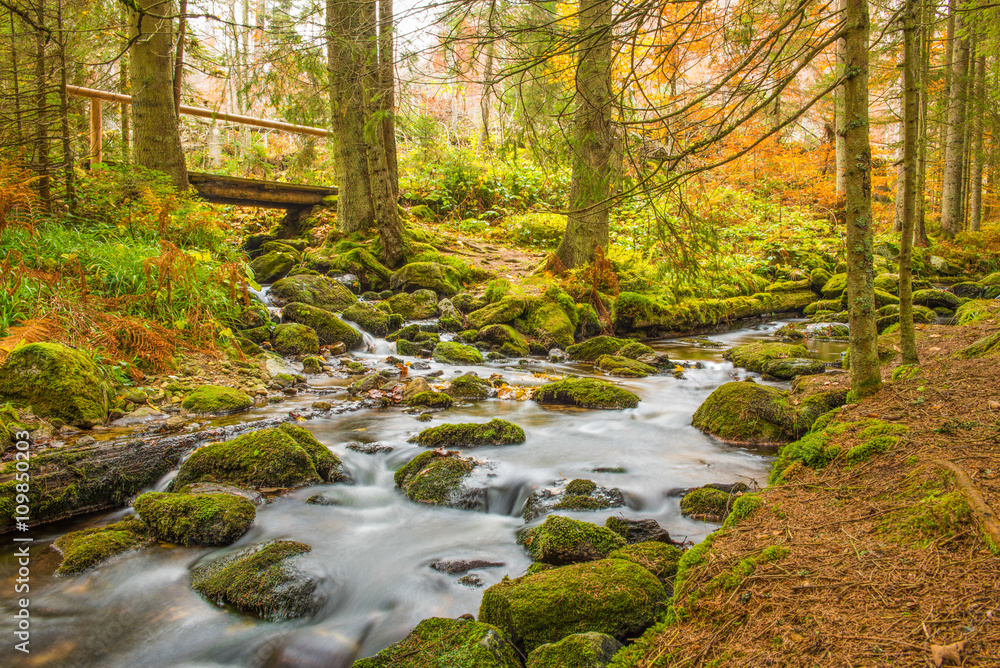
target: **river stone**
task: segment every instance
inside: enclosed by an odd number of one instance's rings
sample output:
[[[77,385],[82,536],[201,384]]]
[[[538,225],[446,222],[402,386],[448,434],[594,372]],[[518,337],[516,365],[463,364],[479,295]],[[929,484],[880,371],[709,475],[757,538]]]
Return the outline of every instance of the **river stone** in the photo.
[[[546,404],[567,405],[598,409],[616,409],[635,408],[639,401],[639,397],[628,391],[601,380],[586,378],[569,378],[543,385],[534,390],[532,397],[537,403]]]
[[[485,399],[495,394],[495,390],[487,380],[480,378],[472,373],[467,373],[450,381],[449,387],[447,389],[448,394],[456,398],[471,399]]]
[[[567,564],[591,561],[604,558],[613,550],[623,547],[626,543],[622,537],[608,529],[594,524],[559,515],[549,515],[541,525],[522,532],[517,541],[526,548],[534,561],[560,566]]]
[[[825,372],[825,365],[823,361],[814,359],[804,358],[787,358],[789,359],[773,360],[766,365],[766,374],[782,380],[790,380],[800,376],[820,374]]]
[[[440,363],[458,365],[471,365],[480,364],[484,361],[481,352],[477,349],[470,346],[452,341],[448,342],[441,342],[434,348],[433,357],[434,361]]]
[[[609,553],[609,559],[622,559],[636,564],[644,568],[666,585],[676,574],[679,561],[684,554],[683,550],[671,544],[654,541],[648,541],[629,545]]]
[[[826,299],[838,299],[846,291],[847,281],[847,273],[836,273],[823,285],[821,292],[822,296]]]
[[[152,422],[163,421],[168,419],[169,415],[155,408],[148,406],[140,406],[139,408],[112,422],[110,426],[119,427],[127,427],[148,424]]]
[[[351,291],[340,282],[328,277],[302,274],[285,278],[278,281],[273,284],[269,293],[272,303],[277,306],[293,303],[300,303],[330,311],[340,311],[355,303],[358,299]]]
[[[320,345],[335,345],[341,343],[349,350],[354,350],[360,348],[364,345],[364,339],[362,334],[329,311],[302,303],[291,303],[284,306],[282,313],[283,318],[288,322],[298,323],[308,326],[314,330]]]
[[[486,488],[471,485],[470,476],[480,464],[475,459],[460,456],[459,452],[436,450],[431,450],[417,455],[395,473],[394,478],[395,485],[413,501],[464,509],[478,509],[485,499]]]
[[[729,382],[717,388],[693,414],[692,425],[726,442],[752,444],[778,444],[794,440],[802,435],[809,428],[800,424],[795,408],[790,401],[788,392],[751,382]]]
[[[255,280],[260,284],[268,284],[281,279],[288,274],[297,260],[296,256],[285,252],[275,251],[259,256],[250,263],[250,268],[253,272]]]
[[[258,491],[249,489],[235,485],[231,485],[208,482],[196,483],[186,485],[175,491],[185,494],[201,494],[216,493],[227,494],[241,497],[251,502],[257,507],[264,506],[267,502],[266,497]]]
[[[500,582],[484,592],[478,617],[481,622],[494,624],[509,635],[523,650],[529,652],[542,645],[555,642],[573,634],[593,632],[603,633],[621,640],[637,636],[653,623],[667,601],[667,594],[662,584],[650,572],[634,563],[619,559],[604,559],[596,561],[570,565]]]
[[[635,377],[640,378],[656,373],[657,370],[653,367],[642,362],[619,355],[603,355],[596,360],[594,365],[596,369],[603,371],[613,376],[624,377]]]
[[[421,393],[433,391],[429,383],[423,377],[415,377],[404,388],[402,394],[403,401],[408,403],[413,397]]]
[[[392,296],[386,301],[392,313],[400,316],[405,320],[417,320],[431,318],[438,314],[438,299],[436,294],[433,290],[421,289],[411,293],[400,293]]]
[[[614,655],[622,648],[622,644],[612,637],[606,634],[590,632],[570,635],[557,642],[545,644],[538,647],[529,654],[526,661],[526,668],[602,668],[610,663]]]
[[[772,368],[780,373],[787,372],[791,373],[803,367],[790,366],[786,368],[776,363],[783,360],[794,359],[810,359],[810,352],[803,346],[784,343],[770,342],[759,342],[736,346],[724,352],[723,358],[730,361],[736,366],[742,367],[751,371],[764,374],[765,373],[779,377],[777,373],[772,373]],[[820,362],[817,370],[810,373],[821,373],[824,365]]]
[[[31,408],[31,412],[40,417],[58,419],[81,428],[87,428],[105,421],[107,414],[107,406],[113,402],[113,391],[96,365],[82,351],[57,343],[33,343],[14,348],[0,370],[0,399]]]
[[[133,505],[137,513],[152,535],[159,539],[186,546],[195,545],[215,546],[231,544],[247,532],[255,519],[256,509],[252,502],[243,497],[222,493],[169,493],[149,492],[138,497]]]
[[[434,562],[430,565],[432,569],[452,575],[463,574],[471,570],[484,568],[501,567],[505,565],[503,562],[499,562],[477,559],[463,560],[439,560]]]
[[[451,407],[454,403],[453,398],[443,392],[429,391],[418,393],[412,396],[407,403],[411,406],[443,409]]]
[[[421,289],[428,289],[445,296],[450,297],[458,293],[461,281],[457,271],[451,267],[433,262],[414,262],[405,265],[391,275],[390,282],[390,288],[395,291],[413,291]]]
[[[101,527],[89,528],[65,534],[54,541],[53,546],[62,556],[62,560],[55,574],[62,575],[81,573],[95,567],[120,554],[152,544],[154,540],[148,536],[146,526],[136,516],[130,516],[122,521]]]
[[[622,339],[605,335],[601,335],[587,340],[581,343],[569,346],[566,350],[571,359],[578,361],[587,361],[592,362],[604,355],[613,355],[633,341],[629,339]]]
[[[369,303],[358,303],[351,306],[342,313],[343,319],[358,324],[363,329],[378,337],[383,337],[400,327],[404,319],[398,315],[388,313]]]
[[[440,618],[430,618],[422,621],[404,638],[371,657],[355,661],[352,668],[416,668],[420,667],[461,668],[521,668],[521,663],[517,651],[505,636],[496,627],[467,618],[452,619]]]
[[[324,445],[317,440],[310,431],[293,423],[285,422],[277,428],[293,438],[300,447],[308,453],[314,465],[315,470],[324,482],[351,482],[351,476],[346,470],[341,460]]]
[[[206,415],[226,415],[243,411],[252,407],[253,401],[248,395],[236,389],[215,385],[203,385],[198,387],[186,396],[181,403],[182,408],[192,413]]]
[[[526,439],[524,429],[504,420],[496,418],[486,423],[480,424],[471,423],[453,424],[444,424],[424,430],[409,440],[425,447],[445,448],[456,447],[471,447],[489,445],[497,446],[504,445],[514,445],[523,443]]]
[[[479,340],[488,344],[495,349],[499,349],[502,354],[511,357],[518,357],[528,355],[529,351],[529,346],[527,342],[513,327],[503,324],[496,324],[486,326],[479,330],[478,335]]]
[[[280,621],[310,615],[319,609],[323,601],[321,594],[317,591],[321,578],[304,570],[298,557],[311,551],[308,545],[297,541],[277,540],[258,544],[192,569],[192,587],[210,601],[219,605],[227,605],[270,621]]]
[[[613,531],[623,537],[628,545],[653,541],[673,544],[674,542],[667,531],[660,526],[656,520],[650,519],[634,520],[620,516],[609,516],[605,522],[605,527]]]
[[[293,322],[279,325],[275,328],[273,335],[273,343],[275,351],[282,355],[295,356],[319,354],[319,339],[316,332],[311,327]]]
[[[950,276],[960,274],[961,270],[953,265],[943,258],[933,255],[929,257],[929,262],[932,268],[939,274],[945,276]]]
[[[467,315],[467,321],[469,328],[478,330],[489,325],[508,323],[516,319],[525,312],[527,305],[526,300],[522,298],[506,297],[499,302],[485,306]]]

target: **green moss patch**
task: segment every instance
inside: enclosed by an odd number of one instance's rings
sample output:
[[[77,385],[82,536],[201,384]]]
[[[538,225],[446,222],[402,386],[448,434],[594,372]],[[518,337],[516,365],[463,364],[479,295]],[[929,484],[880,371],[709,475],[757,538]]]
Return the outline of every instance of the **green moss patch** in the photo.
[[[326,276],[304,275],[297,275],[276,281],[272,286],[269,294],[274,304],[280,306],[292,303],[298,303],[318,308],[327,311],[340,311],[355,303],[358,299],[349,289],[340,282]]]
[[[310,327],[315,333],[320,345],[332,345],[343,342],[348,350],[354,350],[363,346],[364,340],[361,333],[343,321],[330,311],[302,303],[291,303],[284,306],[282,313],[283,318],[288,322],[301,324]]]
[[[486,423],[478,424],[465,423],[459,424],[446,424],[424,430],[409,440],[426,447],[469,447],[489,445],[516,445],[524,442],[526,438],[524,430],[516,425],[501,419],[494,419]]]
[[[956,352],[956,356],[963,359],[970,359],[993,356],[1000,353],[1000,331],[999,331],[982,338]]]
[[[431,450],[418,455],[393,474],[395,485],[415,502],[463,508],[478,505],[475,499],[470,499],[464,492],[464,483],[476,467],[476,462],[470,458],[463,458],[456,452],[442,452],[438,450]]]
[[[488,344],[494,348],[499,349],[506,355],[513,357],[526,356],[529,352],[529,345],[525,339],[509,325],[501,324],[494,324],[482,328],[478,333],[479,340]]]
[[[350,481],[350,476],[345,469],[341,460],[314,437],[310,431],[293,423],[284,423],[278,428],[283,432],[291,437],[309,456],[318,475],[326,482],[345,482]]]
[[[722,523],[728,513],[732,499],[729,493],[710,486],[704,486],[690,491],[682,497],[680,504],[681,512],[685,515],[711,519]]]
[[[571,359],[578,361],[587,361],[592,362],[605,355],[614,355],[625,346],[634,342],[630,339],[622,339],[614,337],[602,335],[587,340],[581,343],[569,347],[565,350],[570,356]]]
[[[385,301],[391,312],[401,317],[405,320],[415,320],[431,318],[438,315],[438,308],[439,300],[434,290],[421,289],[411,293],[400,293],[392,296]]]
[[[227,545],[233,543],[248,531],[255,518],[256,508],[253,503],[242,497],[221,493],[190,494],[149,492],[140,496],[134,503],[135,510],[152,535],[159,539],[182,545]]]
[[[392,290],[413,291],[420,289],[427,289],[448,297],[458,294],[461,287],[461,278],[457,270],[447,265],[434,262],[412,262],[405,265],[391,275],[390,280],[390,286]]]
[[[184,409],[192,413],[210,415],[228,415],[249,409],[253,404],[253,400],[246,394],[236,389],[214,385],[202,385],[186,396],[181,404]]]
[[[615,355],[603,355],[596,360],[594,367],[613,376],[626,377],[645,377],[656,373],[656,369],[649,365],[623,356]]]
[[[525,668],[601,668],[607,664],[622,646],[616,639],[606,634],[590,632],[570,635],[557,642],[539,646],[528,655]]]
[[[62,555],[62,561],[56,572],[57,576],[80,573],[95,567],[113,557],[128,551],[141,548],[151,543],[152,539],[146,533],[146,527],[134,516],[116,523],[102,527],[80,530],[61,536],[52,544]]]
[[[605,527],[559,515],[549,515],[543,524],[525,531],[518,537],[518,542],[524,546],[532,556],[533,560],[554,565],[561,565],[603,559],[614,550],[625,546],[625,539]]]
[[[492,392],[492,385],[486,380],[471,374],[466,374],[451,380],[446,392],[451,396],[456,398],[471,399],[484,399],[489,397]]]
[[[805,375],[824,372],[824,366],[822,362],[810,359],[810,353],[804,346],[781,343],[769,343],[764,342],[740,345],[723,352],[723,358],[730,361],[735,365],[759,373],[766,374],[785,379],[790,379],[798,375]]]
[[[396,314],[391,314],[369,303],[356,303],[345,310],[342,314],[343,319],[357,323],[363,329],[376,336],[383,337],[400,327],[403,323],[403,317]]]
[[[674,577],[677,571],[678,562],[684,553],[681,549],[663,542],[653,541],[648,541],[626,546],[609,553],[608,558],[626,560],[643,567],[663,582]]]
[[[626,390],[600,380],[585,378],[568,378],[563,380],[545,384],[534,390],[532,397],[537,403],[578,406],[584,408],[605,409],[618,409],[635,408],[639,402],[638,396]]]
[[[280,279],[287,275],[297,261],[297,254],[275,250],[254,259],[250,264],[250,268],[253,272],[254,278],[259,284],[268,284]]]
[[[787,442],[801,435],[805,430],[800,422],[795,408],[791,403],[787,392],[755,383],[743,381],[726,383],[715,390],[695,412],[692,419],[692,425],[726,442],[758,444],[771,444]]]
[[[445,393],[433,391],[424,391],[416,394],[410,398],[408,402],[411,406],[443,409],[451,407],[454,403],[452,397]]]
[[[422,621],[405,637],[371,657],[356,661],[351,668],[520,668],[521,664],[517,651],[500,630],[491,625],[467,619],[430,618]]]
[[[462,365],[473,365],[480,364],[484,361],[481,352],[477,349],[470,346],[455,342],[440,342],[435,348],[433,354],[434,361],[445,364]]]

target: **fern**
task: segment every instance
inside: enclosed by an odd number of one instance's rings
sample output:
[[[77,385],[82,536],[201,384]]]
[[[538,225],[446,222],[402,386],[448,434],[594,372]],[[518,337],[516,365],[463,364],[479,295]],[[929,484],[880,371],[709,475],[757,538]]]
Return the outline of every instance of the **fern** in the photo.
[[[20,325],[9,328],[7,336],[0,340],[0,363],[5,362],[7,358],[17,347],[41,341],[48,339],[56,328],[55,323],[45,318],[27,319]]]

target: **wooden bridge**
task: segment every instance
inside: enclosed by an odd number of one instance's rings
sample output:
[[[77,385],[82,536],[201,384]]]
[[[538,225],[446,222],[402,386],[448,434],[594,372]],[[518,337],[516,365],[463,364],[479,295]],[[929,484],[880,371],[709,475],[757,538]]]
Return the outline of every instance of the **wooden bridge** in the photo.
[[[291,214],[297,214],[323,202],[324,198],[337,194],[337,187],[285,183],[195,172],[188,172],[188,181],[204,200],[213,203],[269,208],[286,209]],[[103,158],[102,143],[102,100],[131,105],[131,96],[92,89],[66,85],[68,94],[90,98],[90,161],[91,165],[101,163]],[[183,114],[279,130],[292,133],[326,137],[330,132],[324,129],[219,112],[203,108],[180,105],[179,112]]]

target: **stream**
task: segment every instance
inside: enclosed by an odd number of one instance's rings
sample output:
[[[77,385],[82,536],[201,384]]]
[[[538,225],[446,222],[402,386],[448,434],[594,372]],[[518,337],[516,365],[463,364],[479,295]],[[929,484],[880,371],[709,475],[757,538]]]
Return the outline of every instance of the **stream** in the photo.
[[[612,380],[641,396],[638,408],[622,411],[551,409],[531,402],[493,399],[458,404],[423,423],[402,408],[366,409],[321,417],[301,423],[343,460],[356,484],[322,485],[293,490],[258,510],[255,526],[233,546],[224,548],[155,547],[126,554],[81,576],[52,577],[60,556],[48,544],[67,532],[116,521],[130,512],[127,508],[33,528],[31,554],[31,654],[16,657],[14,666],[174,667],[341,666],[374,653],[402,637],[424,617],[476,614],[483,590],[505,577],[522,575],[531,561],[515,540],[525,523],[520,516],[529,493],[562,479],[584,478],[624,491],[628,506],[594,512],[570,512],[570,516],[601,524],[612,514],[655,519],[677,540],[699,541],[718,526],[681,517],[678,498],[666,492],[716,482],[765,482],[771,452],[728,446],[690,427],[691,414],[716,387],[746,373],[721,359],[724,349],[767,336],[785,321],[703,337],[722,346],[709,348],[683,339],[645,342],[676,360],[702,363],[677,379],[670,375]],[[324,568],[326,604],[314,617],[272,624],[223,609],[203,600],[189,585],[190,567],[248,545],[275,538],[298,540],[313,546],[312,559]],[[447,422],[485,422],[497,416],[523,427],[528,437],[523,445],[469,449],[469,455],[494,461],[485,513],[415,504],[393,487],[393,472],[423,449],[406,441],[421,429]],[[595,374],[589,365],[532,360],[526,365],[449,366],[427,361],[432,369],[413,372],[414,376],[442,369],[442,381],[471,370],[483,378],[499,372],[511,385],[536,385],[547,381],[533,374]],[[353,378],[311,377],[312,390],[228,421],[254,419],[309,407],[318,398],[336,403],[347,398],[344,388]],[[0,570],[5,595],[0,613],[0,637],[13,646],[13,595],[17,564],[9,541],[4,541]],[[503,562],[504,566],[470,571],[482,580],[483,589],[461,584],[459,578],[430,568],[439,559],[480,559]],[[354,354],[368,365],[382,365],[395,346],[369,337],[373,352]],[[828,362],[838,358],[845,344],[810,340],[807,345]],[[368,455],[345,448],[354,441],[392,445],[392,452]],[[307,505],[304,500],[322,491],[340,505]],[[162,490],[172,473],[155,486]],[[595,469],[624,469],[623,474]]]

